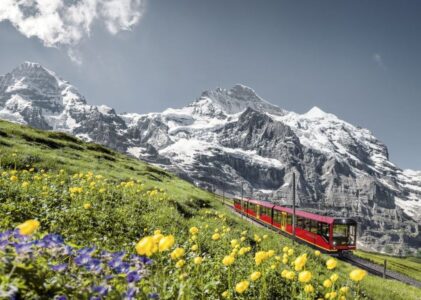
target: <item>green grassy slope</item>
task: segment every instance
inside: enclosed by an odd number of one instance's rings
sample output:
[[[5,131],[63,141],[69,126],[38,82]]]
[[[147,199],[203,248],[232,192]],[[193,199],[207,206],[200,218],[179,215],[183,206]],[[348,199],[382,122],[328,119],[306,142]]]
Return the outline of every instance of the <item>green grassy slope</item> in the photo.
[[[394,271],[398,272],[415,279],[421,281],[421,258],[413,257],[399,257],[381,254],[369,252],[361,251],[356,251],[355,255],[369,260],[374,263],[381,265],[383,265],[385,260],[387,260],[387,268]]]
[[[127,251],[135,254],[134,246],[139,239],[160,229],[164,235],[174,234],[177,246],[186,249],[186,265],[178,269],[166,253],[155,253],[152,257],[155,261],[148,276],[143,282],[146,288],[160,294],[162,299],[201,299],[220,298],[223,291],[228,291],[230,299],[268,298],[289,299],[294,296],[305,298],[304,285],[295,281],[286,281],[280,274],[283,269],[293,270],[291,263],[298,255],[308,253],[306,268],[312,272],[315,292],[307,296],[311,299],[324,296],[327,292],[338,291],[340,286],[350,286],[352,290],[346,299],[358,297],[372,299],[421,299],[421,290],[401,283],[370,276],[365,278],[359,289],[349,280],[348,273],[355,268],[340,261],[336,270],[328,271],[324,265],[327,256],[316,257],[312,249],[301,245],[292,247],[291,241],[265,229],[258,228],[232,214],[221,203],[220,198],[198,188],[168,172],[95,144],[86,143],[64,134],[40,131],[0,120],[0,231],[10,229],[28,219],[38,219],[41,223],[41,232],[52,232],[60,234],[73,245],[85,246],[92,245],[102,249]],[[242,256],[236,254],[235,263],[230,267],[223,266],[221,260],[236,251],[231,244],[232,239],[239,241],[242,236],[241,247],[250,247],[250,253]],[[276,254],[256,267],[254,256],[255,252],[273,250]],[[335,271],[339,276],[338,282],[331,288],[325,289],[321,283]],[[235,284],[246,279],[250,281],[250,288],[242,294],[235,292]],[[284,245],[294,249],[294,254],[288,255],[288,263],[282,263]],[[248,278],[253,271],[259,271],[263,273],[261,281],[251,282]],[[192,259],[200,254],[204,259],[202,266],[195,266]],[[197,238],[192,238],[189,229],[193,226],[200,228]],[[48,287],[34,285],[34,293],[43,294]],[[217,230],[221,236],[216,242],[211,238]],[[198,245],[199,250],[189,250],[194,245]]]

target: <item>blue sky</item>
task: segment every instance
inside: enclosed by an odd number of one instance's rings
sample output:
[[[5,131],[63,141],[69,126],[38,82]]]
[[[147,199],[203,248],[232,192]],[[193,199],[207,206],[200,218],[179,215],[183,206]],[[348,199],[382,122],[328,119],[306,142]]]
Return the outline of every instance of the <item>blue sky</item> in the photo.
[[[419,133],[421,129],[421,38],[421,2],[415,0],[387,1],[357,0],[349,1],[333,0],[309,1],[193,0],[118,0],[134,4],[128,8],[118,8],[107,11],[101,10],[98,18],[89,23],[89,35],[81,29],[81,39],[67,43],[64,38],[55,44],[49,39],[55,35],[28,38],[31,28],[17,30],[16,20],[12,20],[0,2],[0,74],[6,73],[25,60],[40,62],[74,84],[91,104],[106,104],[115,108],[119,112],[129,111],[142,113],[162,110],[168,107],[181,107],[198,97],[203,90],[219,87],[229,88],[236,83],[242,83],[255,89],[263,98],[285,109],[302,113],[316,106],[356,125],[368,128],[389,147],[391,160],[403,168],[421,169],[421,141]],[[69,58],[69,48],[74,59]]]

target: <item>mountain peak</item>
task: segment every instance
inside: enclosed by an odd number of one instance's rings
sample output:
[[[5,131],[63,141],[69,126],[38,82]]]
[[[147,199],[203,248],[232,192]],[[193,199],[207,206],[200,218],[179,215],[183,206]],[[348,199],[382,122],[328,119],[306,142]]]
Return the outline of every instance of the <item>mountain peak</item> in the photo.
[[[307,113],[303,114],[305,117],[313,119],[330,118],[336,118],[336,116],[332,114],[326,112],[316,106],[312,107]]]
[[[228,95],[229,94],[236,97],[237,99],[249,101],[251,100],[258,101],[264,101],[257,94],[254,90],[249,87],[246,86],[241,84],[236,84],[228,91]]]
[[[42,65],[40,63],[28,61],[24,61],[21,65],[21,66],[32,67],[39,68],[37,67],[42,67]]]
[[[260,112],[265,112],[277,115],[283,115],[285,112],[280,108],[266,101],[257,95],[257,94],[253,89],[241,84],[237,84],[229,89],[217,88],[213,90],[204,91],[201,96],[193,105],[202,104],[208,105],[211,103],[219,108],[223,112],[227,114],[236,114],[250,108]]]

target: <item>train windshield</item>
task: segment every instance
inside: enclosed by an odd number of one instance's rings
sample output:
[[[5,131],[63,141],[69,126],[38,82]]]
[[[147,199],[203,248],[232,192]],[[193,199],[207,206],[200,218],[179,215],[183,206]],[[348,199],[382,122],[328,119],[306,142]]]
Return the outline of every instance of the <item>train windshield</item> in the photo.
[[[338,246],[343,245],[355,245],[356,239],[356,226],[352,224],[334,224],[333,229],[333,244]]]

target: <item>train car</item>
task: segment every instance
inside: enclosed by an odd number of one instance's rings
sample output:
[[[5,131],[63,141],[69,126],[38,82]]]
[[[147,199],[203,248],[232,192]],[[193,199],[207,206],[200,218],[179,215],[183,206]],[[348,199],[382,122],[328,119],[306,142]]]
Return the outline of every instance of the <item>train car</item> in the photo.
[[[297,238],[322,250],[330,252],[339,252],[347,250],[356,250],[356,230],[357,224],[355,220],[346,218],[333,218],[299,210],[296,210],[296,219],[295,234]],[[293,229],[292,222],[293,212],[291,208],[275,205],[268,202],[249,199],[239,200],[241,199],[234,199],[234,206],[235,210],[265,225],[289,235],[293,235]]]

